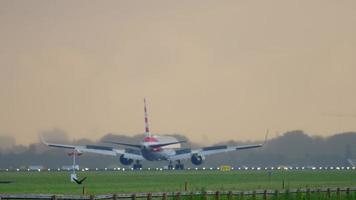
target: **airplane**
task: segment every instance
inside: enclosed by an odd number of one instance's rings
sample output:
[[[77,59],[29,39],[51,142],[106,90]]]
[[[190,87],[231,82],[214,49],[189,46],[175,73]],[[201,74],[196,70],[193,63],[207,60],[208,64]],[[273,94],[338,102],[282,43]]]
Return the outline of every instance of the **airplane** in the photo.
[[[129,166],[133,164],[133,169],[136,170],[142,169],[142,165],[140,162],[144,160],[151,161],[169,161],[168,169],[184,169],[184,164],[181,163],[182,160],[189,160],[195,165],[201,165],[204,161],[206,156],[221,153],[257,148],[264,146],[267,140],[268,130],[266,134],[264,144],[258,144],[239,146],[229,146],[225,145],[211,146],[196,149],[186,148],[180,148],[180,144],[187,142],[185,141],[180,141],[173,137],[169,136],[165,136],[153,135],[150,133],[148,119],[146,99],[144,99],[144,111],[145,131],[143,141],[139,144],[133,144],[111,141],[104,141],[104,143],[109,143],[111,144],[124,146],[127,148],[115,148],[107,146],[89,145],[81,146],[62,144],[48,143],[40,135],[42,143],[50,147],[69,149],[77,153],[92,153],[113,156],[120,156],[119,160],[122,165]],[[177,163],[173,167],[173,162]]]

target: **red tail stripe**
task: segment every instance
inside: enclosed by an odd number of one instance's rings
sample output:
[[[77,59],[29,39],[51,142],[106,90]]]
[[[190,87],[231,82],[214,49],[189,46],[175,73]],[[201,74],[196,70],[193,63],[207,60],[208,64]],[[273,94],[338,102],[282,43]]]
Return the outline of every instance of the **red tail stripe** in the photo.
[[[156,138],[152,137],[145,137],[144,140],[144,142],[158,142],[158,140]]]

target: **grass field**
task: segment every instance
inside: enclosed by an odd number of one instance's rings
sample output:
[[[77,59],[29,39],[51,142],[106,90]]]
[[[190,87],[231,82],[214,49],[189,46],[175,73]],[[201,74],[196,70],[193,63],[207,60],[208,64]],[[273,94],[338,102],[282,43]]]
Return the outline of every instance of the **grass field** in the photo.
[[[239,190],[262,189],[281,189],[283,180],[286,188],[305,188],[328,187],[349,187],[356,186],[356,171],[304,171],[273,171],[270,177],[266,171],[232,171],[228,172],[212,171],[143,171],[90,172],[78,172],[79,178],[88,177],[84,184],[89,194],[120,193],[137,192],[180,191],[184,190],[184,185],[187,180],[188,184],[188,190],[192,191],[211,190]],[[79,185],[69,182],[69,172],[0,172],[0,181],[8,180],[14,182],[9,184],[0,184],[0,193],[40,193],[63,194],[81,194],[83,185]]]

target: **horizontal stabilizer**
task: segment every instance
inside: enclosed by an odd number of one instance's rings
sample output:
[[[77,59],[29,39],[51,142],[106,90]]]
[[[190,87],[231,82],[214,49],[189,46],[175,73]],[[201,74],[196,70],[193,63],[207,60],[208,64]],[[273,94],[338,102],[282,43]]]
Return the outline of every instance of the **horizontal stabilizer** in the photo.
[[[131,147],[140,148],[142,147],[142,145],[132,144],[124,143],[116,142],[106,141],[102,141],[105,143],[113,144],[127,146]]]
[[[157,148],[170,145],[184,143],[187,141],[178,141],[176,142],[165,143],[150,145],[149,147],[153,148]]]

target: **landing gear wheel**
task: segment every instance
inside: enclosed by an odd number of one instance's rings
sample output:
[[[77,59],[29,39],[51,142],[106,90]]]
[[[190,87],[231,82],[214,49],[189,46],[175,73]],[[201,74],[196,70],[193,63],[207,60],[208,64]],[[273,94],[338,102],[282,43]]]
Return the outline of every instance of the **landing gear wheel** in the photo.
[[[142,164],[134,164],[133,167],[134,170],[141,170],[142,168]]]
[[[133,165],[133,169],[136,170],[141,170],[142,168],[142,164],[139,164],[141,163],[137,160],[135,164]]]

